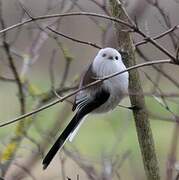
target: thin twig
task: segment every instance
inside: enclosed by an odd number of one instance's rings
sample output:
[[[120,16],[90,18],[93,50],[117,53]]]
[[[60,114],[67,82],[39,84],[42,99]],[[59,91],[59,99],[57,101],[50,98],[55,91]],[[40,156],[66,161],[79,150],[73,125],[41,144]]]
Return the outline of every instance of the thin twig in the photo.
[[[164,10],[160,5],[158,0],[150,1],[152,0],[146,0],[149,4],[156,8],[162,17],[166,26],[169,28],[173,27],[172,26],[171,20],[170,18]],[[176,49],[177,45],[177,43],[175,39],[176,36],[177,38],[177,35],[173,32],[169,34],[171,41],[173,45],[174,49]]]
[[[151,37],[145,34],[142,30],[137,27],[134,29],[134,31],[144,37],[144,39],[148,41],[156,47],[162,52],[168,56],[170,58],[176,63],[179,63],[176,59],[177,58],[166,49],[157,42]]]
[[[21,26],[22,26],[29,23],[34,21],[48,19],[61,17],[76,16],[92,16],[101,18],[110,20],[118,23],[122,23],[122,24],[127,26],[128,27],[132,28],[133,26],[128,23],[116,18],[109,16],[95,13],[83,12],[73,12],[71,13],[66,13],[58,14],[46,15],[35,17],[25,20],[24,21],[13,25],[0,31],[0,35],[1,34],[8,31],[18,27]]]
[[[179,29],[179,25],[175,25],[177,26],[174,26],[166,31],[162,33],[161,33],[158,35],[153,37],[154,41],[155,40],[159,39],[169,34],[177,29]],[[145,44],[149,42],[146,38],[146,40],[144,39],[145,40],[135,43],[135,46],[139,46]]]
[[[0,81],[9,82],[15,82],[15,79],[8,78],[3,76],[0,76]]]
[[[94,43],[90,42],[83,41],[78,39],[76,39],[61,32],[59,32],[54,29],[53,29],[49,26],[47,26],[46,29],[50,30],[50,31],[63,37],[71,40],[78,43],[89,45],[99,49],[100,49],[102,48],[98,45]],[[34,20],[34,18],[27,8],[20,2],[19,2],[21,6],[28,16],[33,20]],[[36,23],[39,28],[44,32],[47,33],[38,23]],[[56,39],[55,36],[54,38]]]
[[[178,81],[171,77],[167,72],[162,69],[161,69],[158,67],[154,65],[152,65],[153,68],[158,72],[159,72],[167,79],[172,83],[178,88],[179,88],[179,84]],[[142,52],[137,46],[136,51],[141,58],[148,62],[150,62],[150,59],[143,53],[145,52]]]
[[[5,51],[7,55],[7,58],[9,62],[10,69],[11,69],[18,87],[19,95],[20,108],[21,110],[20,109],[21,114],[24,114],[25,112],[25,98],[23,90],[23,85],[20,78],[14,62],[13,58],[11,54],[10,47],[7,41],[6,33],[4,33],[3,36],[3,44]],[[0,20],[2,28],[5,29],[5,24],[1,13],[0,15]],[[0,8],[2,8],[1,6],[3,5],[1,4],[0,3]],[[2,9],[0,11],[2,14]]]
[[[55,60],[56,50],[53,50],[52,53],[49,63],[49,74],[51,86],[52,91],[54,88],[55,90],[55,78],[53,68],[54,62]]]
[[[126,70],[115,73],[98,80],[95,81],[79,89],[72,92],[67,95],[64,96],[60,99],[55,100],[52,102],[37,109],[28,113],[24,114],[23,115],[13,119],[7,122],[0,124],[0,128],[1,127],[11,124],[27,117],[44,110],[60,102],[62,102],[66,99],[74,95],[80,91],[88,88],[104,81],[108,79],[113,77],[131,70],[146,66],[153,65],[153,64],[170,63],[174,63],[169,59],[165,59],[167,60],[162,60],[154,61],[138,64],[128,68],[126,68]]]
[[[74,16],[93,16],[110,20],[115,22],[118,23],[122,24],[128,27],[134,31],[132,32],[135,32],[139,34],[144,37],[144,39],[150,42],[151,43],[161,51],[174,61],[176,62],[174,63],[179,63],[176,60],[175,56],[174,56],[166,49],[158,43],[152,38],[149,36],[148,36],[140,29],[135,25],[124,21],[117,18],[112,17],[105,15],[95,13],[79,12],[72,12],[74,13],[69,13],[57,14],[47,15],[35,17],[32,18],[24,21],[20,23],[18,23],[14,25],[4,29],[0,31],[0,34],[10,30],[12,29],[23,25],[34,21],[46,19],[51,18],[61,17]]]
[[[28,170],[29,169],[20,164],[16,162],[12,163],[21,169],[27,174],[28,174],[29,178],[30,176],[32,180],[36,180],[35,176]]]
[[[83,41],[78,39],[76,39],[70,36],[67,36],[67,35],[57,31],[48,26],[47,29],[48,29],[56,34],[60,35],[61,36],[76,42],[79,43],[89,45],[99,49],[100,49],[102,48],[98,45],[94,43],[90,42]]]

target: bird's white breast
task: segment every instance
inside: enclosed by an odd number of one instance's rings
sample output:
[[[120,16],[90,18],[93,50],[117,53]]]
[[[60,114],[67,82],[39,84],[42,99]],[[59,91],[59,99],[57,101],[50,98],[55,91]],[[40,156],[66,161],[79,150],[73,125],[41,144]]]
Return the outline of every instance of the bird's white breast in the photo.
[[[107,102],[98,108],[95,112],[105,112],[114,109],[119,103],[123,97],[124,95],[128,90],[128,72],[126,72],[119,75],[113,77],[104,81],[100,88],[102,88],[106,89],[110,94],[110,96]],[[115,60],[111,61],[109,60],[103,61],[105,60],[101,60],[97,59],[99,60],[94,60],[92,68],[97,77],[102,77],[110,75],[114,73],[122,71],[126,69],[125,65],[119,60],[120,61]]]

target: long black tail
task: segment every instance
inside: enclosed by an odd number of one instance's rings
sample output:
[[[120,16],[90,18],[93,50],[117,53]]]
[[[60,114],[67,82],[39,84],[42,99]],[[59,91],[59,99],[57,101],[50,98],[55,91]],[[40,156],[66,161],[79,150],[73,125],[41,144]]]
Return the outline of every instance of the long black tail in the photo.
[[[61,149],[71,133],[72,133],[79,123],[82,118],[83,118],[80,112],[77,112],[76,114],[70,122],[62,133],[51,148],[46,156],[43,161],[43,169],[46,169],[59,149]]]
[[[69,135],[73,132],[80,122],[83,117],[106,102],[109,96],[109,93],[105,91],[101,91],[101,92],[97,94],[94,100],[89,102],[77,111],[77,112],[73,118],[62,133],[56,141],[55,143],[49,151],[45,157],[42,164],[43,164],[43,169],[46,169],[59,149],[61,149],[66,141],[69,137]]]

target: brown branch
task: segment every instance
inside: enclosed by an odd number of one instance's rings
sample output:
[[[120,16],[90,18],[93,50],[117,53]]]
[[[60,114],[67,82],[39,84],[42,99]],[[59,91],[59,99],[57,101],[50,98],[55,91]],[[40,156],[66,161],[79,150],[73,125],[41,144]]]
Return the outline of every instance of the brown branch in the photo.
[[[6,51],[8,58],[10,67],[14,75],[15,80],[17,84],[19,93],[19,98],[21,110],[21,114],[24,114],[26,110],[24,109],[26,109],[25,106],[26,106],[25,103],[25,98],[23,90],[23,84],[22,84],[16,68],[12,57],[10,53],[10,49],[8,43],[5,41],[3,41],[5,51]]]
[[[65,60],[65,66],[61,81],[59,87],[62,88],[63,88],[68,77],[71,63],[72,61],[67,58]]]
[[[72,13],[67,13],[57,14],[47,15],[35,17],[25,20],[22,22],[20,22],[2,30],[0,30],[0,34],[4,33],[20,26],[22,26],[29,23],[34,21],[48,19],[61,17],[76,16],[92,16],[101,18],[113,21],[119,23],[121,23],[126,26],[132,28],[133,26],[128,23],[125,22],[119,19],[105,15],[95,13],[83,12],[74,12]]]
[[[29,171],[29,169],[20,164],[16,162],[12,163],[21,169],[30,177],[31,177],[32,180],[36,180],[35,176]],[[19,178],[18,179],[24,178],[22,177],[15,177],[15,179]]]
[[[21,163],[23,166],[24,167],[28,169],[30,173],[33,169],[35,164],[39,161],[39,157],[41,157],[42,153],[43,155],[45,151],[48,147],[50,141],[51,143],[52,137],[54,138],[58,133],[60,128],[62,128],[62,127],[69,116],[70,114],[70,109],[65,105],[60,111],[58,114],[59,114],[55,121],[53,123],[51,127],[46,129],[45,132],[44,136],[42,136],[42,140],[40,141],[38,146],[40,147],[40,151],[34,151],[30,156],[26,156]],[[12,179],[14,180],[14,176],[20,176],[24,178],[25,174],[20,171],[17,170],[19,169],[11,169],[11,171],[6,175],[5,179]],[[65,111],[66,113],[63,112]]]
[[[17,86],[18,90],[18,98],[20,105],[20,113],[21,115],[26,113],[26,101],[23,89],[23,84],[21,81],[17,68],[16,68],[14,60],[11,54],[10,45],[7,40],[7,34],[6,31],[3,35],[3,39],[2,41],[5,52],[7,56],[7,58],[9,65],[10,70],[11,68],[12,73],[14,76],[15,82]],[[22,129],[25,127],[24,122],[19,122],[21,123],[17,124],[14,135],[14,137],[10,139],[8,146],[2,151],[2,156],[0,160],[2,165],[5,167],[2,173],[4,177],[6,173],[7,173],[9,168],[12,163],[13,159],[18,148],[21,140],[23,138],[22,134],[24,133],[17,133],[17,130],[21,129],[23,131]],[[0,21],[2,28],[5,28],[5,24],[2,13],[2,1],[0,1]],[[13,151],[11,150],[8,155],[10,160],[8,161],[2,162],[3,157],[4,159],[4,154],[9,151],[9,146],[13,144],[14,145],[13,147]]]
[[[166,180],[170,180],[173,179],[173,168],[176,161],[177,144],[179,136],[179,124],[177,124],[179,123],[175,124],[173,135],[170,148],[170,151],[168,155],[167,169],[166,174]],[[161,98],[163,102],[161,102],[157,100],[160,105],[166,109],[166,111],[167,111],[172,115],[176,122],[178,122],[179,118],[170,108],[164,96],[163,95],[162,89],[158,86],[158,82],[156,85],[155,83],[145,72],[146,77],[154,84],[155,84],[155,85],[157,89],[161,94]]]
[[[1,127],[11,124],[27,117],[44,110],[60,102],[62,102],[66,99],[74,95],[80,91],[88,88],[108,79],[123,73],[129,71],[133,70],[134,69],[142,67],[147,66],[154,64],[167,63],[172,63],[173,65],[173,62],[169,59],[165,60],[162,60],[154,61],[143,63],[137,65],[131,66],[133,67],[126,68],[126,70],[115,73],[105,77],[102,79],[97,80],[85,86],[84,86],[81,88],[72,92],[67,95],[62,97],[61,99],[55,100],[52,102],[39,108],[35,110],[18,117],[11,120],[7,122],[0,124],[0,128]]]
[[[151,37],[147,35],[140,29],[136,26],[134,30],[134,32],[138,33],[139,34],[144,37],[144,39],[151,43],[152,44],[156,47],[162,52],[168,56],[170,58],[176,63],[179,63],[176,59],[176,57],[172,55],[169,51],[162,46]]]
[[[179,25],[175,25],[177,26],[174,26],[166,31],[162,33],[161,33],[158,35],[152,38],[155,40],[159,39],[169,34],[177,29],[179,29]],[[143,39],[145,40],[135,43],[135,46],[139,46],[145,44],[149,42],[148,39]]]
[[[4,33],[3,36],[3,41],[2,41],[5,52],[6,52],[7,58],[9,62],[9,66],[12,71],[13,75],[14,75],[15,81],[16,81],[19,93],[19,98],[21,110],[20,110],[22,115],[23,114],[25,113],[25,99],[23,89],[23,85],[21,81],[17,70],[12,56],[11,53],[10,47],[7,41],[6,33]],[[0,15],[0,20],[2,28],[5,29],[5,24],[1,13]],[[1,12],[2,13],[2,9],[0,10]],[[0,5],[1,6],[2,6],[2,4]],[[1,8],[3,7],[0,7]]]
[[[51,90],[47,92],[42,94],[41,96],[40,94],[41,98],[40,100],[41,104],[45,104],[47,103],[57,97],[56,96],[54,93],[54,91],[58,94],[65,94],[63,93],[69,92],[73,90],[75,90],[79,87],[77,85],[73,86],[68,86],[70,87],[66,86],[68,87],[58,88],[53,91]]]
[[[148,115],[146,107],[140,80],[138,71],[134,69],[134,71],[129,72],[129,92],[137,92],[141,94],[139,96],[135,95],[130,95],[130,97],[131,105],[139,107],[139,109],[133,110],[133,112],[138,139],[142,156],[143,160],[143,163],[147,179],[150,180],[160,180],[160,177],[158,163],[156,155],[152,133],[150,126],[150,122],[148,118]],[[124,63],[125,63],[127,67],[132,66],[136,64],[135,55],[134,49],[133,48],[132,39],[129,33],[121,30],[124,28],[122,24],[118,24],[116,23],[115,25],[119,49],[124,49],[124,51],[128,52],[128,56],[125,60]],[[128,16],[120,1],[118,0],[110,0],[111,10],[113,16],[121,19],[125,21],[131,21]],[[136,32],[143,36],[145,38],[146,38],[153,44],[158,48],[165,52],[165,54],[171,55],[161,47],[156,41],[146,35],[136,26],[135,27],[134,32]]]
[[[3,76],[0,76],[0,81],[9,82],[15,82],[15,79],[8,78]]]
[[[152,38],[151,37],[146,35],[143,31],[136,26],[135,23],[131,23],[133,24],[124,21],[120,19],[112,17],[105,15],[93,13],[81,12],[72,12],[74,13],[69,13],[57,14],[47,15],[35,17],[32,18],[16,24],[0,31],[0,34],[10,30],[17,27],[21,26],[34,21],[46,19],[51,18],[63,17],[74,16],[92,16],[107,19],[117,23],[121,24],[130,28],[130,29],[144,37],[144,39],[148,41],[156,47],[170,58],[177,63],[178,63],[175,56],[172,55],[168,50],[163,47]],[[130,21],[132,22],[132,20]]]
[[[164,10],[160,5],[158,0],[150,1],[152,0],[146,0],[149,4],[156,8],[162,17],[166,26],[169,28],[173,27],[172,26],[171,24],[171,20],[170,18]],[[175,40],[176,39],[174,38],[178,36],[173,32],[169,34],[171,41],[173,45],[174,49],[176,49],[177,45],[177,41]]]
[[[93,166],[85,161],[83,161],[81,160],[81,156],[79,152],[75,151],[77,152],[73,153],[72,152],[68,150],[64,147],[63,150],[66,155],[76,162],[79,167],[84,171],[90,180],[95,180],[102,179],[98,177],[98,174],[94,167],[95,166]]]
[[[161,69],[158,67],[154,65],[152,65],[153,68],[158,72],[159,72],[167,79],[172,83],[178,88],[179,88],[179,82],[170,76],[167,72],[162,69]],[[148,62],[150,62],[150,60],[137,46],[136,51],[141,58]]]
[[[163,121],[175,123],[179,123],[179,120],[177,120],[174,118],[172,117],[174,116],[162,116],[152,112],[148,110],[148,114],[150,118],[150,119]]]
[[[78,39],[76,39],[61,32],[59,32],[54,29],[53,29],[49,26],[47,26],[46,29],[50,30],[50,31],[63,37],[78,43],[89,45],[98,49],[101,49],[101,47],[95,43],[83,41]],[[31,13],[27,10],[23,4],[19,2],[21,6],[28,16],[33,20],[34,20],[34,18]],[[38,23],[36,23],[37,25],[43,32],[48,33],[46,32],[45,32],[43,28],[41,27],[40,26]],[[56,37],[52,37],[55,39],[56,39]],[[58,43],[59,45],[59,42]]]
[[[89,45],[96,48],[101,49],[101,47],[95,43],[84,41],[77,39],[74,38],[70,36],[66,36],[68,35],[62,33],[55,30],[50,27],[47,27],[47,29],[48,29],[54,33],[66,38],[78,43]]]

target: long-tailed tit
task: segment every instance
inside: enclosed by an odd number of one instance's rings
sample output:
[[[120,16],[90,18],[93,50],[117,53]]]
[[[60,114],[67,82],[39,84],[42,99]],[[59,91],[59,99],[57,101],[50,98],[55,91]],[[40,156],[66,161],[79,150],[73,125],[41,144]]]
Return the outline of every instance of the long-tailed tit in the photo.
[[[43,167],[45,170],[50,163],[58,150],[60,150],[63,146],[67,139],[72,139],[77,130],[82,122],[85,116],[90,113],[104,113],[114,109],[119,103],[124,96],[124,95],[128,90],[128,71],[119,75],[115,76],[97,84],[86,89],[82,90],[78,93],[76,95],[73,107],[73,111],[76,110],[76,113],[65,129],[61,134],[46,156],[43,161]],[[79,88],[80,88],[94,81],[98,78],[102,78],[102,77],[110,75],[110,74],[122,71],[126,69],[125,65],[123,64],[121,55],[116,49],[110,48],[104,48],[99,51],[94,60],[89,66],[83,75],[80,84]]]

